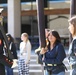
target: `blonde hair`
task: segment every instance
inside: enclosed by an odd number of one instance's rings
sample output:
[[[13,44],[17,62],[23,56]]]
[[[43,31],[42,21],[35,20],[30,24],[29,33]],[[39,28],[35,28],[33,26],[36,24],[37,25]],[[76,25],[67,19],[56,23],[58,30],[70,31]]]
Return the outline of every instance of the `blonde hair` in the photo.
[[[28,34],[26,33],[22,33],[22,35],[28,38]]]
[[[26,33],[22,33],[21,37],[22,36],[27,37],[27,40],[25,41],[28,41],[28,34]]]

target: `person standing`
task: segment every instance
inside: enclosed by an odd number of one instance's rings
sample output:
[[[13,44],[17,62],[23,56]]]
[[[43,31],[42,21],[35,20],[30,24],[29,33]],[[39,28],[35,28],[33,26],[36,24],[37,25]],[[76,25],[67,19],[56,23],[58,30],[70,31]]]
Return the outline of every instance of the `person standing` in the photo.
[[[44,48],[42,48],[40,52],[40,56],[41,60],[45,63],[45,75],[65,75],[65,67],[63,63],[63,61],[66,56],[63,45],[61,44],[61,40],[59,35],[57,31],[53,30],[51,30],[48,36],[49,46],[48,44],[47,50]],[[43,57],[44,55],[44,59]]]
[[[17,55],[16,48],[14,41],[14,38],[8,33],[6,34],[9,46],[9,50],[10,50],[12,55],[13,55],[14,58],[12,59],[17,59]],[[5,67],[7,72],[6,71],[6,75],[13,75],[13,68],[11,68],[7,66]],[[6,48],[8,47],[4,46],[5,50],[6,50]]]
[[[3,46],[4,48],[4,40],[5,40],[3,36],[1,30],[0,33],[0,73],[1,75],[5,75],[5,66],[7,66],[11,68],[13,68],[17,66],[17,64],[15,60],[10,59],[4,55]]]
[[[18,72],[19,70],[18,75],[29,75],[29,65],[31,52],[31,44],[28,38],[28,34],[26,33],[22,33],[21,36],[22,43],[21,41],[20,46],[20,54],[18,62]]]
[[[70,69],[71,67],[70,75],[76,75],[76,16],[71,17],[68,21],[69,23],[69,27],[68,28],[72,36],[72,40],[69,47],[69,53],[68,51],[69,55],[69,59]]]

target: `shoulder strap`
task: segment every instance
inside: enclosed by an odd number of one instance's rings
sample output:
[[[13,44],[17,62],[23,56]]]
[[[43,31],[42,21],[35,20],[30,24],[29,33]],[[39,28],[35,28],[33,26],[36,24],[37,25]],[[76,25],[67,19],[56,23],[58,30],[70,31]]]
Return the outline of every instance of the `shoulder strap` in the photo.
[[[58,44],[56,47],[56,55],[58,52]]]

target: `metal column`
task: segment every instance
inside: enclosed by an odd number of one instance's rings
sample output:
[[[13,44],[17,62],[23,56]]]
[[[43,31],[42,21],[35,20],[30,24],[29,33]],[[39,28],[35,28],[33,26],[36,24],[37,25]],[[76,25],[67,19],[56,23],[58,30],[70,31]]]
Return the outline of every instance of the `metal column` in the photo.
[[[76,16],[76,0],[71,0],[70,4],[71,2],[70,7],[70,17],[74,16],[75,14]]]
[[[44,8],[47,8],[48,6],[48,4],[47,0],[44,0]],[[45,15],[45,28],[49,27],[47,25],[47,16],[49,15]]]
[[[39,42],[41,47],[45,47],[45,23],[44,10],[44,0],[36,0],[37,6],[37,12],[38,24],[38,28],[39,38]]]
[[[37,6],[37,13],[38,23],[38,27],[39,39],[40,47],[42,47],[40,48],[45,47],[46,44],[45,39],[45,22],[44,9],[44,0],[36,0]],[[42,75],[44,75],[44,69],[43,65],[41,65],[42,69]]]

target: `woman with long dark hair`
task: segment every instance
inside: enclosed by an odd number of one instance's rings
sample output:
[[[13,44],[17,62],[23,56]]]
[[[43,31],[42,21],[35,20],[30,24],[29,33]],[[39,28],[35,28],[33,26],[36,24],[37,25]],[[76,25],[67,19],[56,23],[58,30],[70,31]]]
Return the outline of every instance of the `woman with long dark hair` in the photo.
[[[14,39],[11,35],[7,33],[6,35],[8,40],[9,48],[10,51],[11,49],[11,52],[14,57],[13,59],[17,59],[17,55],[16,48],[14,41]],[[11,68],[7,66],[6,67],[6,72],[7,70],[6,75],[13,75],[13,68]],[[4,46],[5,49],[8,47]]]
[[[63,45],[61,44],[61,40],[59,35],[57,31],[53,30],[51,31],[50,32],[48,37],[49,43],[48,48],[47,49],[49,50],[45,50],[45,48],[42,48],[41,52],[40,52],[42,59],[45,64],[45,75],[65,75],[65,67],[63,63],[63,61],[66,56]],[[45,56],[44,58],[42,57]]]

